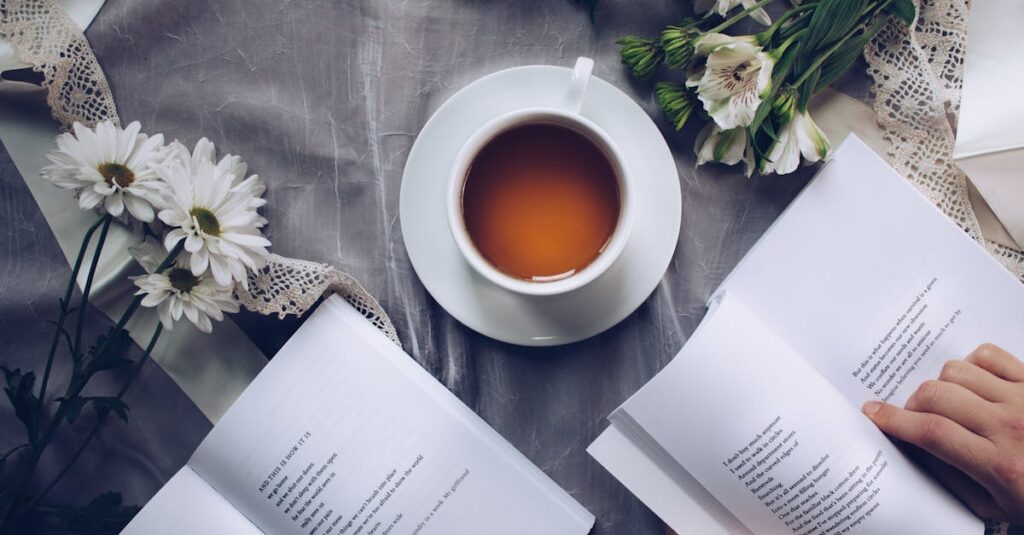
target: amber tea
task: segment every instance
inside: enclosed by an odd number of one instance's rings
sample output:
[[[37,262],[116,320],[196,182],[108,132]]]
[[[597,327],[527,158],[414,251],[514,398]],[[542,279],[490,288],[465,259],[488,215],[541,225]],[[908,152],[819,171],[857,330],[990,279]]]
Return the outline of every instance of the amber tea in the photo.
[[[467,232],[477,250],[494,267],[512,277],[533,281],[553,281],[569,277],[586,267],[600,255],[616,230],[621,210],[621,195],[615,169],[603,151],[585,135],[564,126],[539,123],[518,126],[498,134],[479,151],[469,167],[463,188],[462,202],[463,218]]]

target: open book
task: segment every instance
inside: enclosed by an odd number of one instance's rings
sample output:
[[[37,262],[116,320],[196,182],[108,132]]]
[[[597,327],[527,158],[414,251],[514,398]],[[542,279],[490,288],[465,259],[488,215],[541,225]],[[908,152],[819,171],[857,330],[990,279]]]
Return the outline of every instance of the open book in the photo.
[[[852,135],[712,296],[706,318],[673,361],[609,417],[612,424],[588,449],[593,456],[681,535],[727,533],[827,534],[846,533],[983,533],[983,523],[912,463],[859,410],[864,401],[879,399],[902,405],[924,380],[937,377],[945,361],[966,357],[980,343],[993,342],[1024,356],[1024,287],[863,143]]]
[[[194,453],[188,464],[163,487],[122,533],[132,534],[237,534],[258,533],[320,535],[473,534],[586,534],[595,518],[343,300],[336,296],[326,299],[238,399]]]

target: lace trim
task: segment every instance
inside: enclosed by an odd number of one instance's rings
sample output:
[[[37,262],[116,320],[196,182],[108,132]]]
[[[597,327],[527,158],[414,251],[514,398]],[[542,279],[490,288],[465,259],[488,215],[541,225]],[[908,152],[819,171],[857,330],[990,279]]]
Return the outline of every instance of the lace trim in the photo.
[[[249,275],[249,287],[247,291],[240,285],[236,286],[236,296],[246,309],[267,315],[276,314],[280,319],[290,315],[301,315],[315,304],[326,292],[333,292],[342,296],[389,338],[396,343],[400,344],[395,328],[379,303],[355,278],[326,264],[282,257],[271,253],[267,267]]]
[[[1024,253],[985,240],[968,198],[967,177],[951,159],[955,138],[954,126],[957,121],[967,34],[968,0],[914,0],[918,5],[918,19],[911,29],[894,21],[887,25],[864,50],[874,84],[874,110],[885,137],[890,143],[889,155],[896,168],[913,183],[935,204],[1018,278],[1024,280]]]
[[[66,129],[76,121],[90,126],[107,119],[120,122],[106,77],[84,35],[62,8],[47,0],[0,0],[0,36],[10,41],[21,59],[43,74],[48,103],[56,120]],[[287,258],[272,254],[268,266],[259,272],[250,274],[250,289],[236,287],[236,296],[246,309],[266,315],[276,314],[280,318],[290,315],[301,316],[320,300],[326,292],[335,292],[343,297],[396,344],[401,345],[392,322],[375,298],[354,278],[325,264]]]
[[[49,0],[0,0],[0,35],[12,43],[20,59],[32,65],[33,69],[45,75],[43,84],[47,91],[47,101],[54,118],[66,128],[76,121],[91,126],[104,119],[110,119],[120,126],[119,119],[108,82],[86,38],[64,10]]]

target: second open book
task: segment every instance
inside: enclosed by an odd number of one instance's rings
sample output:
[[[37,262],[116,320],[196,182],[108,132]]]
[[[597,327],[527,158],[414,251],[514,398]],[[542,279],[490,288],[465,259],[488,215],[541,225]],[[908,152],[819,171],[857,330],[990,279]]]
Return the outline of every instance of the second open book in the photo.
[[[1024,356],[1024,287],[865,145],[852,135],[711,298],[707,317],[671,363],[609,417],[612,425],[590,448],[589,452],[679,533],[768,533],[772,534],[909,533],[981,534],[983,523],[919,469],[859,412],[864,401],[879,399],[902,405],[923,380],[937,377],[945,361],[962,358],[982,342],[993,342]]]

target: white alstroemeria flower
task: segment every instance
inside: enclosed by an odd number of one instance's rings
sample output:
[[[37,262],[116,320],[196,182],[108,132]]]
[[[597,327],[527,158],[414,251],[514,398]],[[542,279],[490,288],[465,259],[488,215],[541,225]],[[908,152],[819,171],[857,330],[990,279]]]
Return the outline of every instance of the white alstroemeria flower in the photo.
[[[126,208],[133,217],[144,222],[154,221],[154,203],[164,186],[153,169],[163,162],[167,155],[161,134],[150,137],[140,132],[140,124],[134,121],[122,130],[107,119],[91,129],[76,122],[73,126],[73,133],[63,133],[56,138],[58,149],[46,155],[52,163],[40,172],[60,188],[75,190],[81,209],[94,209],[102,204],[105,211],[115,217],[120,217]]]
[[[749,142],[749,136],[746,128],[739,128],[723,131],[716,123],[712,122],[704,127],[697,137],[695,148],[697,156],[697,165],[702,165],[711,161],[717,162],[727,165],[734,165],[743,161],[745,165],[745,172],[748,177],[752,174],[754,167],[753,148]]]
[[[260,231],[267,221],[256,212],[266,201],[258,196],[266,189],[255,174],[246,178],[238,173],[246,167],[229,156],[215,163],[211,152],[208,158],[205,149],[200,149],[201,156],[194,155],[186,161],[175,161],[157,168],[158,175],[169,185],[158,216],[164,223],[174,228],[165,237],[165,247],[169,250],[184,239],[184,249],[189,255],[189,263],[192,274],[199,277],[209,270],[219,285],[228,286],[234,281],[247,287],[247,269],[256,270],[266,266],[268,241]]]
[[[696,54],[708,56],[704,68],[693,75],[687,82],[687,87],[696,87],[698,96],[705,109],[722,130],[750,126],[763,97],[770,91],[772,72],[776,60],[759,46],[753,36],[732,37],[727,35],[711,33],[706,35],[697,43]]]
[[[761,167],[761,173],[789,174],[799,167],[801,156],[807,161],[813,163],[827,158],[831,148],[830,142],[806,111],[797,111],[789,122],[780,129],[778,136]]]
[[[713,12],[718,15],[724,17],[735,7],[740,6],[745,10],[754,6],[758,2],[755,0],[694,0],[694,8],[695,12],[705,14]],[[771,25],[771,20],[766,11],[762,8],[758,8],[750,13],[750,17],[762,24],[767,25]]]
[[[197,276],[192,273],[188,266],[181,262],[176,262],[162,273],[153,273],[168,252],[150,240],[138,246],[130,248],[130,252],[150,274],[131,278],[135,285],[139,288],[135,295],[143,297],[141,305],[147,307],[156,307],[160,321],[167,330],[172,330],[174,322],[180,320],[183,315],[201,331],[207,333],[212,331],[212,320],[222,321],[224,312],[234,313],[239,311],[239,306],[233,295],[232,287],[217,284],[208,274]]]

